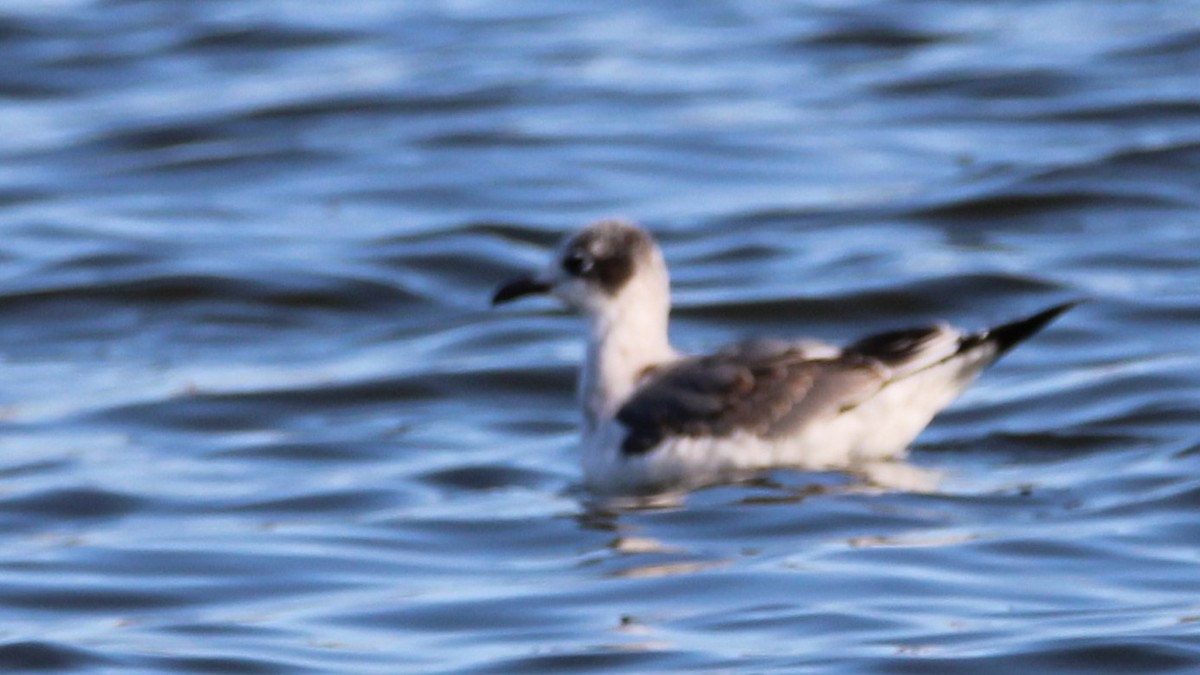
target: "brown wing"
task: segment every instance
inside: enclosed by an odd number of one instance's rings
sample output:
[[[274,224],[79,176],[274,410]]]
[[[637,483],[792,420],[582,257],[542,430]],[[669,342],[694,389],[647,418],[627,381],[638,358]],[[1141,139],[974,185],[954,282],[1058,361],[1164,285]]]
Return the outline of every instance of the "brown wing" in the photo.
[[[1016,344],[1029,337],[1077,302],[1054,306],[1036,315],[975,334],[965,334],[945,325],[909,329],[868,336],[840,351],[821,345],[767,341],[740,343],[713,355],[685,360],[652,373],[646,383],[618,410],[617,418],[629,431],[622,450],[632,454],[645,453],[670,436],[727,436],[742,430],[767,439],[785,436],[812,422],[857,406],[887,385],[962,356],[966,358],[972,375]],[[980,358],[970,361],[973,350],[985,349]]]
[[[869,359],[856,355],[814,359],[806,348],[785,343],[757,341],[734,345],[718,353],[673,364],[651,374],[650,378],[618,412],[617,419],[629,430],[622,449],[631,455],[646,452],[671,436],[727,436],[740,431],[767,438],[785,435],[822,416],[839,412],[877,391],[885,378]]]

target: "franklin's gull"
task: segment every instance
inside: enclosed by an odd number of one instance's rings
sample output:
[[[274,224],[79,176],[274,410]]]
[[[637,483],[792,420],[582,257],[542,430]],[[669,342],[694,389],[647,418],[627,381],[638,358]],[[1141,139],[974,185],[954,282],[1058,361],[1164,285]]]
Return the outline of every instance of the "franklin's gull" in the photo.
[[[813,341],[754,340],[736,343],[708,355],[680,355],[668,342],[670,295],[667,266],[656,242],[644,229],[624,221],[604,219],[566,238],[549,266],[538,274],[516,278],[496,290],[493,305],[531,294],[550,294],[587,318],[587,349],[578,386],[583,416],[583,464],[588,487],[604,494],[646,494],[689,489],[732,479],[766,468],[850,469],[859,464],[899,458],[932,418],[963,392],[983,369],[1077,303],[1063,303],[1023,319],[972,334],[941,324],[868,336],[842,348]]]

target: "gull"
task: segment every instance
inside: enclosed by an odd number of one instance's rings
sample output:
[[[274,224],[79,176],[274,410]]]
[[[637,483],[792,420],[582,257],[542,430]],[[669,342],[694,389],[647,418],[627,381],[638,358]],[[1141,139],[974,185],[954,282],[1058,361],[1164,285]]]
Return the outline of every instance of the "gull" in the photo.
[[[1013,347],[1031,336],[1078,302],[1060,304],[1023,319],[978,332],[964,332],[944,323],[867,336],[844,347],[808,340],[755,339],[732,344],[707,355],[685,355],[673,349],[668,338],[670,295],[668,269],[659,246],[648,232],[631,222],[604,219],[566,237],[546,269],[505,282],[493,295],[493,306],[533,294],[549,294],[586,318],[587,342],[579,379],[584,481],[595,494],[644,495],[683,491],[740,478],[762,470],[786,467],[810,470],[851,469],[857,465],[902,458],[916,436],[986,368]]]

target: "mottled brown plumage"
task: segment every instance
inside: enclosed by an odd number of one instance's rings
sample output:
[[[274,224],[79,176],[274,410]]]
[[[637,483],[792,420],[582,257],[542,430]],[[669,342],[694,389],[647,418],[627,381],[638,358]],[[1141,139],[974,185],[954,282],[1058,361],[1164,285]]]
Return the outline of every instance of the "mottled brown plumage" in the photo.
[[[741,431],[767,440],[797,433],[807,424],[850,410],[885,386],[987,343],[994,344],[996,357],[1077,303],[1065,303],[1026,319],[980,333],[961,336],[945,325],[905,329],[864,337],[836,354],[817,357],[802,345],[772,340],[758,340],[734,344],[710,356],[688,358],[650,372],[635,393],[617,412],[617,420],[630,429],[621,450],[631,455],[646,452],[671,436],[699,437],[703,436],[726,437]],[[936,361],[921,361],[932,345],[953,335],[957,345]]]
[[[648,451],[669,436],[728,436],[741,431],[766,439],[784,435],[825,412],[834,414],[857,402],[864,392],[872,392],[885,380],[871,360],[850,354],[829,358],[814,358],[811,351],[802,346],[772,341],[754,341],[731,345],[712,355],[685,359],[653,372],[617,413],[617,419],[630,430],[621,449],[632,454]]]

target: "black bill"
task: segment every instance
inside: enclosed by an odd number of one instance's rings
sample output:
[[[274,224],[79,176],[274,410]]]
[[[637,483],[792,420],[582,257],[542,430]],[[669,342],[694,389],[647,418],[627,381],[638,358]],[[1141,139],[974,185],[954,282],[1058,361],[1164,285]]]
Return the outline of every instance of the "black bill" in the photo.
[[[499,287],[493,296],[492,301],[493,306],[508,302],[523,296],[534,294],[544,294],[550,291],[551,287],[548,283],[538,281],[531,276],[522,276],[506,283]]]

